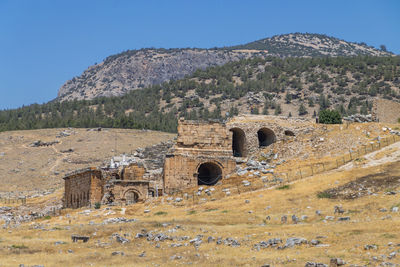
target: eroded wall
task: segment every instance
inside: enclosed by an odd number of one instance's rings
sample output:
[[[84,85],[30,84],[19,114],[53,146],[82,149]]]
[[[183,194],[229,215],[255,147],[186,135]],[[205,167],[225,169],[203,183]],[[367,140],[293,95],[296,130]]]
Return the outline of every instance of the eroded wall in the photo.
[[[225,124],[217,122],[191,121],[180,120],[178,126],[178,133],[177,142],[173,149],[173,152],[166,157],[164,167],[164,189],[166,193],[169,193],[187,188],[197,186],[198,182],[197,175],[199,166],[204,163],[210,162],[216,164],[221,170],[222,174],[222,178],[234,171],[236,164],[232,156],[232,133],[226,128]]]
[[[100,202],[103,194],[103,184],[101,172],[95,168],[89,168],[85,170],[79,171],[64,178],[65,182],[64,207],[69,208],[78,208],[90,205],[94,205],[95,202]]]
[[[376,121],[386,123],[397,123],[400,118],[400,103],[384,99],[375,99],[373,103],[372,114],[373,120]]]

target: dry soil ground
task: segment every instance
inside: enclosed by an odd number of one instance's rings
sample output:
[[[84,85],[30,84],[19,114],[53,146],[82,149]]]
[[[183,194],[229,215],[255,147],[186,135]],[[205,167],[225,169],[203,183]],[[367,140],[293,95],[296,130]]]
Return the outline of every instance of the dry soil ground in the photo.
[[[122,207],[117,206],[94,209],[63,210],[61,216],[45,218],[6,229],[0,229],[0,266],[11,266],[40,264],[46,266],[178,266],[182,265],[203,266],[261,266],[268,263],[274,266],[304,266],[307,261],[329,264],[331,258],[340,258],[346,261],[348,266],[379,265],[385,262],[400,264],[400,214],[397,209],[400,205],[399,172],[400,168],[399,145],[395,143],[386,148],[363,157],[358,163],[293,182],[283,187],[273,187],[212,200],[202,193],[202,197],[210,199],[200,204],[189,201],[174,202],[166,196],[143,203]],[[274,247],[256,249],[257,243],[277,237],[283,241]],[[305,238],[307,243],[280,249],[290,237]],[[74,234],[90,236],[88,243],[73,243],[70,237]],[[107,223],[110,218],[137,219],[131,222]],[[343,207],[344,214],[334,214],[334,208],[337,204]],[[294,168],[300,163],[309,164],[304,158],[301,162],[288,162],[288,166]],[[327,130],[326,143],[330,143],[329,135],[338,136],[338,132]],[[172,239],[163,240],[153,236],[161,232]],[[352,198],[338,197],[334,193],[358,195]],[[137,233],[150,233],[153,237],[136,238]],[[127,239],[127,243],[118,242],[115,234]],[[224,184],[212,187],[219,193],[224,188]],[[292,214],[299,218],[297,225],[291,221]],[[46,198],[63,195],[60,190]],[[45,203],[45,199],[38,198],[30,200]],[[364,126],[356,125],[363,136]],[[288,216],[287,222],[282,224],[281,217]],[[378,134],[382,134],[379,125],[375,125]],[[319,245],[311,244],[310,240],[318,240]],[[315,161],[314,155],[310,154],[309,161]],[[369,164],[379,158],[378,164]],[[222,240],[221,244],[217,243],[218,237]],[[392,181],[386,185],[385,179]],[[353,182],[361,179],[362,183]]]
[[[63,182],[62,178],[64,174],[70,171],[90,166],[98,166],[105,161],[109,161],[112,156],[124,153],[130,153],[139,147],[144,147],[174,138],[175,134],[143,130],[103,129],[100,131],[89,131],[86,129],[43,129],[41,130],[17,131],[0,133],[0,192],[21,192],[22,195],[27,194],[35,194],[36,192],[59,188],[63,186]],[[38,140],[45,142],[59,141],[59,143],[51,146],[35,147],[29,145]],[[58,136],[64,131],[72,134],[70,136],[62,137]],[[62,152],[73,148],[73,152]]]

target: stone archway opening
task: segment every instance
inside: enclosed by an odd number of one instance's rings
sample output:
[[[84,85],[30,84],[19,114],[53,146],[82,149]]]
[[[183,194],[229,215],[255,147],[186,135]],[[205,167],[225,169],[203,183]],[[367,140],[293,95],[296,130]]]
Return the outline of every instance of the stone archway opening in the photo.
[[[232,146],[233,156],[236,157],[245,157],[246,155],[246,140],[245,133],[242,129],[238,128],[233,128],[229,130],[233,133],[232,138]]]
[[[133,204],[138,202],[139,198],[139,196],[137,192],[131,190],[125,193],[126,204]]]
[[[265,147],[270,145],[276,141],[276,137],[274,132],[271,129],[267,128],[262,128],[257,132],[259,144],[259,147]]]
[[[214,185],[219,181],[222,176],[222,169],[215,163],[211,162],[208,162],[201,164],[198,169],[197,175],[198,181],[198,185]]]

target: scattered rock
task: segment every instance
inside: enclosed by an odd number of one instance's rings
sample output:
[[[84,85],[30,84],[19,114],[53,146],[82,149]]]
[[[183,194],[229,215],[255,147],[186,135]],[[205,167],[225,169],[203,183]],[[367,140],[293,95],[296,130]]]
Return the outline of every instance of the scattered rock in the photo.
[[[312,262],[307,262],[305,265],[305,267],[328,267],[328,266],[327,264]]]
[[[330,267],[333,267],[345,265],[346,263],[345,261],[339,258],[334,258],[330,259]]]

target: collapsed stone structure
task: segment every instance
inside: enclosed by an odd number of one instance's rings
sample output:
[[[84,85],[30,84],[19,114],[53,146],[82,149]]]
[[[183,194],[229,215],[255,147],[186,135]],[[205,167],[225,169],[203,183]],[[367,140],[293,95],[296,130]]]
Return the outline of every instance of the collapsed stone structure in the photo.
[[[156,197],[199,185],[214,185],[236,170],[236,162],[239,162],[261,147],[272,147],[275,142],[287,136],[297,135],[308,121],[304,119],[299,119],[259,115],[248,115],[235,117],[226,122],[212,121],[188,121],[180,119],[178,125],[178,135],[174,144],[170,142],[139,150],[131,157],[130,163],[117,167],[108,165],[101,168],[90,168],[70,173],[64,177],[65,183],[64,208],[76,208],[89,205],[99,202],[129,204],[145,200],[150,197]]]

